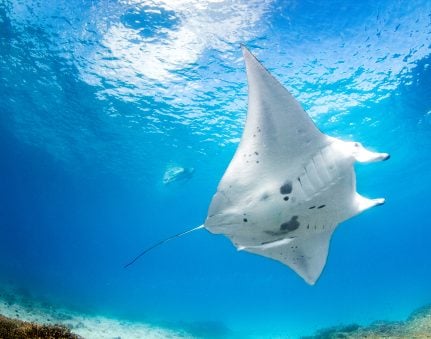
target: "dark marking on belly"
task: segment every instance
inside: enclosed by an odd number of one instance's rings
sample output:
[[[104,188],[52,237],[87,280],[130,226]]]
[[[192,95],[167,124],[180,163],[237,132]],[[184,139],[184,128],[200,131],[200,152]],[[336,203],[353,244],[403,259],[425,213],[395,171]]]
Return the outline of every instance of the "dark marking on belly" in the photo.
[[[283,199],[283,200],[288,201],[289,199],[288,195],[287,197],[286,195]]]
[[[300,223],[298,220],[298,216],[293,216],[289,221],[284,223],[280,225],[280,229],[278,231],[268,230],[264,231],[264,233],[273,236],[277,236],[284,235],[297,229],[300,227]]]
[[[300,224],[298,221],[298,216],[293,216],[289,221],[284,223],[280,225],[280,231],[289,232],[293,231],[299,228]]]
[[[292,182],[290,180],[286,180],[286,181],[280,188],[280,193],[283,194],[290,194],[292,191]]]
[[[313,209],[317,206],[312,206],[310,207],[309,208],[309,209]]]
[[[324,208],[326,205],[323,204],[323,205],[318,206],[318,209]]]

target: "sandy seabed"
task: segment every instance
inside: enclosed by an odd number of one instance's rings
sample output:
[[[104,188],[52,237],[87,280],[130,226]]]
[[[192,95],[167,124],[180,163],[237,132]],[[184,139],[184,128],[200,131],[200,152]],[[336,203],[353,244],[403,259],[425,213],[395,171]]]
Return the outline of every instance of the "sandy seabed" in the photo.
[[[144,338],[148,339],[165,338],[190,338],[191,336],[184,332],[155,327],[151,325],[140,323],[136,323],[107,318],[108,317],[86,315],[68,310],[55,308],[54,306],[25,297],[6,289],[0,288],[0,315],[13,319],[17,319],[28,322],[46,325],[51,325],[58,324],[66,327],[70,329],[72,333],[87,339],[108,339]]]
[[[0,287],[0,321],[2,316],[41,325],[60,325],[66,327],[73,334],[86,339],[126,339],[143,338],[147,339],[164,338],[259,338],[263,336],[245,335],[237,335],[233,332],[208,332],[204,335],[196,335],[185,330],[176,330],[154,326],[149,324],[132,322],[100,316],[88,315],[73,311],[56,307],[51,304],[37,300],[23,293],[12,288],[4,288]],[[352,324],[345,326],[338,326],[319,330],[313,335],[302,338],[306,339],[314,339],[365,338],[369,339],[386,338],[399,339],[403,338],[431,339],[431,303],[416,310],[404,321],[378,321],[366,326]],[[268,334],[267,338],[290,338],[289,336]],[[71,338],[71,336],[36,336],[40,338]],[[13,335],[4,337],[0,335],[0,339],[9,338],[21,338],[22,336]]]

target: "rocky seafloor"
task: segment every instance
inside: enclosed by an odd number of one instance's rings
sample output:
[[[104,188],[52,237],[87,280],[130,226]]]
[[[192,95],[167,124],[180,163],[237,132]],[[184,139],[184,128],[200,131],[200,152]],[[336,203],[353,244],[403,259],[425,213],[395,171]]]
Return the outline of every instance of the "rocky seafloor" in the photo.
[[[404,321],[377,321],[367,326],[362,326],[355,324],[333,327],[319,330],[312,336],[303,337],[302,339],[333,339],[350,338],[354,339],[365,338],[370,339],[379,338],[392,339],[401,338],[405,339],[409,338],[414,339],[422,339],[426,338],[431,339],[431,303],[416,310]]]
[[[70,329],[64,326],[60,325],[50,325],[38,324],[5,317],[0,314],[0,338],[5,339],[39,338],[52,338],[75,339],[81,339],[78,335],[72,333]]]

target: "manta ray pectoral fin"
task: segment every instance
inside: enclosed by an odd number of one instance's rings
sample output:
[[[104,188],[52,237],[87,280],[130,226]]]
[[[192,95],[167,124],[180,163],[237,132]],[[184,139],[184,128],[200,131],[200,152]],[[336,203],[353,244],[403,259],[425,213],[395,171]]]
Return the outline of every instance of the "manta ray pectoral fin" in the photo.
[[[284,86],[273,76],[267,70],[246,47],[242,46],[243,53],[246,66],[248,83],[248,94],[249,98],[247,118],[237,157],[234,162],[242,163],[245,168],[251,167],[241,158],[244,154],[259,153],[259,157],[269,158],[287,159],[291,163],[297,160],[301,161],[316,150],[325,147],[328,142],[327,137],[319,131],[310,117],[304,110],[300,104]],[[258,163],[263,164],[263,160]]]
[[[267,244],[270,246],[253,246],[242,248],[246,251],[274,259],[290,267],[310,285],[314,285],[321,274],[326,263],[331,235],[335,227],[331,227],[326,231],[312,234],[308,236],[291,239],[284,239]]]

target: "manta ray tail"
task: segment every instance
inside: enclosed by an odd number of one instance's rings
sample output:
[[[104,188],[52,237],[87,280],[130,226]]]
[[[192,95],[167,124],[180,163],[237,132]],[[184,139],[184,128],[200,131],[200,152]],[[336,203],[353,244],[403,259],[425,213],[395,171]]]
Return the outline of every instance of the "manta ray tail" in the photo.
[[[123,267],[126,268],[130,266],[136,262],[137,260],[150,251],[163,244],[169,241],[183,236],[194,231],[204,228],[204,224],[194,228],[178,234],[176,234],[158,242],[143,251],[127,264]]]

